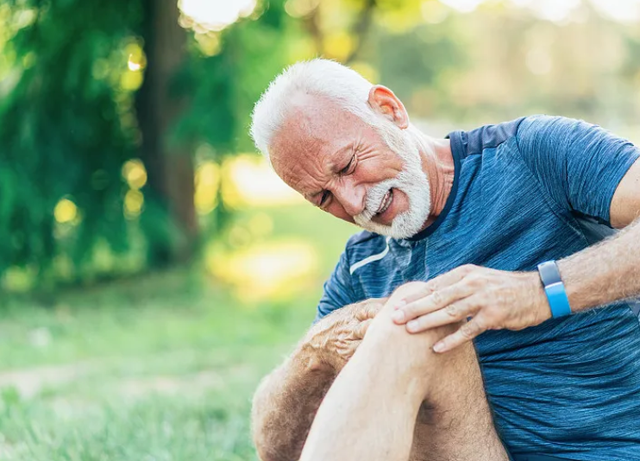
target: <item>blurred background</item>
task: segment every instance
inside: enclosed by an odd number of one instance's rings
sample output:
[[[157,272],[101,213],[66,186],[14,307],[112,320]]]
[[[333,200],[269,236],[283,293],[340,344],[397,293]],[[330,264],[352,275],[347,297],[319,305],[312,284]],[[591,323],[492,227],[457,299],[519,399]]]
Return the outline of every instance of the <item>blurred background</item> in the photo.
[[[432,136],[540,112],[582,118],[640,143],[640,0],[174,0],[0,0],[0,460],[254,460],[248,420],[251,394],[261,376],[281,360],[312,321],[322,286],[354,228],[310,207],[279,181],[255,150],[247,134],[251,108],[272,78],[291,62],[322,56],[348,64],[373,82],[389,85],[404,102],[414,122]]]

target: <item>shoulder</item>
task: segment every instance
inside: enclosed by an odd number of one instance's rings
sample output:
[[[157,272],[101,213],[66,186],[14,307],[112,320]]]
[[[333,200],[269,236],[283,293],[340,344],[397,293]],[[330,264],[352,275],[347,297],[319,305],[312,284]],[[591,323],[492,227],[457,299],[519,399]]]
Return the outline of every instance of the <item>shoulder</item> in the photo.
[[[459,132],[462,148],[464,153],[464,157],[481,154],[487,149],[496,148],[517,135],[520,125],[529,117],[522,117],[514,120],[497,124],[490,124],[465,132]]]
[[[513,138],[517,142],[526,142],[538,139],[542,136],[548,141],[566,136],[570,132],[594,126],[582,121],[560,116],[554,116],[542,114],[536,114],[522,117],[509,121],[497,124],[490,124],[465,132],[459,132],[465,157],[482,154],[484,150],[498,147]]]
[[[556,116],[539,114],[524,117],[518,128],[517,135],[518,142],[533,142],[537,141],[547,143],[552,143],[569,140],[566,136],[579,133],[582,131],[586,131],[597,126],[581,120],[560,116]]]

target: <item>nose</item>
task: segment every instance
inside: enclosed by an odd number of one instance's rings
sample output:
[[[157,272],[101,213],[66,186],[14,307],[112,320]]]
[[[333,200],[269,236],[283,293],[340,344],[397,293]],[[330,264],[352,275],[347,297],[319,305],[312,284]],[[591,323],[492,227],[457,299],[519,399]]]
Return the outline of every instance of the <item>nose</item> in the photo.
[[[347,183],[342,185],[333,192],[336,197],[346,212],[352,217],[362,213],[365,209],[365,198],[366,194],[363,186]]]

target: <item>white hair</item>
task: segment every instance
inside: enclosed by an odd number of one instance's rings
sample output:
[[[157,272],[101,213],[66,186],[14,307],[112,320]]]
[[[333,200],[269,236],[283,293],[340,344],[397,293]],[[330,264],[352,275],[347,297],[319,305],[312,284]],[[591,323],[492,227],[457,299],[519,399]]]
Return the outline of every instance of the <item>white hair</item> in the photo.
[[[299,62],[290,66],[274,79],[254,107],[250,132],[257,148],[268,158],[270,145],[276,132],[281,128],[292,105],[293,96],[297,94],[324,96],[360,118],[367,123],[374,125],[378,123],[377,118],[368,103],[369,92],[373,85],[357,72],[335,61],[319,58],[308,61]]]
[[[359,226],[369,231],[395,238],[407,238],[419,232],[428,218],[431,207],[429,180],[422,168],[420,150],[426,148],[422,143],[422,136],[411,123],[406,130],[402,130],[385,117],[375,113],[368,103],[369,93],[373,85],[358,73],[336,62],[323,59],[314,60],[293,64],[274,79],[255,106],[252,116],[251,135],[258,149],[269,159],[269,150],[274,136],[280,129],[292,107],[296,93],[325,97],[356,116],[374,128],[391,150],[403,160],[405,168],[394,178],[388,179],[370,187],[367,193],[364,212],[352,217]],[[392,197],[391,189],[403,191],[409,201],[409,209],[396,216],[391,224],[383,225],[373,220],[386,197]]]

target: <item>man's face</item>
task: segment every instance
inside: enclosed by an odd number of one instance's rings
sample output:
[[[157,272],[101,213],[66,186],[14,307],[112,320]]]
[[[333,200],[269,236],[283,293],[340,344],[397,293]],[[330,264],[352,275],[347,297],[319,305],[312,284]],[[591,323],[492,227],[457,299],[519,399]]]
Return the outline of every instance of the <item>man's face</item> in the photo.
[[[316,206],[341,219],[356,224],[369,231],[398,238],[410,237],[423,229],[430,212],[430,193],[428,180],[422,169],[421,158],[417,147],[408,137],[405,131],[381,118],[382,127],[375,128],[328,100],[303,96],[274,138],[270,149],[271,161],[276,172],[284,181]]]

